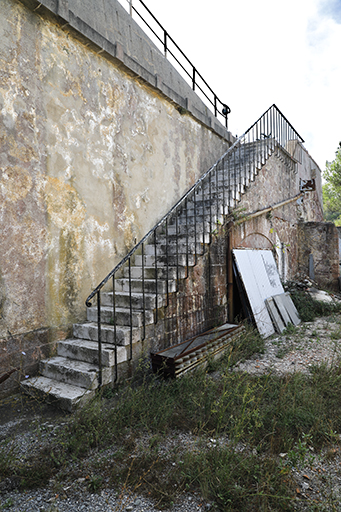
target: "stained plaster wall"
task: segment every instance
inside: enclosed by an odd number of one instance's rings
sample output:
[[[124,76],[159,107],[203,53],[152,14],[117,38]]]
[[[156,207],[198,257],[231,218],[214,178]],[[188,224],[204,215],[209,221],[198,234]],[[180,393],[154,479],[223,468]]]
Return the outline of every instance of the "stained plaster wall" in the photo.
[[[52,341],[67,336],[72,322],[85,319],[84,301],[91,290],[125,254],[160,218],[196,180],[202,172],[206,171],[229,146],[229,142],[188,113],[182,116],[173,103],[162,92],[133,76],[106,55],[99,53],[61,26],[60,19],[12,0],[3,0],[0,5],[0,268],[0,376],[15,367],[28,374],[34,369],[39,358],[49,353]],[[1,389],[11,388],[14,381],[12,376]]]
[[[319,222],[323,220],[322,201],[321,172],[304,147],[297,143],[292,143],[291,147],[288,147],[297,162],[296,169],[292,168],[293,161],[288,153],[281,149],[273,154],[260,171],[254,182],[242,197],[237,210],[238,215],[233,232],[233,247],[238,247],[273,250],[276,260],[282,280],[293,279],[299,270],[298,238],[298,225],[313,220]],[[292,198],[300,194],[300,179],[306,180],[315,179],[316,185],[316,190],[307,192],[300,198],[280,207],[255,217],[252,214]],[[249,219],[247,214],[251,214]]]

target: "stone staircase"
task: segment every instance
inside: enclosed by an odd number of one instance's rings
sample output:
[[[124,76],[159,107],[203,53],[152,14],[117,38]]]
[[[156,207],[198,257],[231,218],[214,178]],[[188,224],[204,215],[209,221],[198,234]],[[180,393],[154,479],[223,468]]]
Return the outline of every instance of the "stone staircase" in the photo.
[[[130,358],[130,343],[137,344],[142,338],[142,330],[155,322],[157,310],[165,305],[168,294],[176,293],[178,281],[186,277],[189,266],[194,266],[199,257],[208,250],[212,233],[218,225],[224,223],[226,216],[235,208],[243,193],[255,178],[259,170],[276,148],[276,143],[272,140],[261,140],[233,148],[225,159],[216,165],[216,172],[208,175],[197,186],[194,194],[184,201],[175,214],[170,216],[165,227],[159,229],[156,242],[151,241],[144,244],[143,255],[137,251],[133,258],[130,268],[125,267],[120,276],[115,279],[115,310],[116,326],[113,325],[113,292],[101,292],[102,384],[107,385],[115,380],[115,330],[117,347],[117,363],[118,367]],[[22,387],[25,392],[46,398],[71,412],[77,405],[93,396],[99,384],[98,371],[98,345],[97,306],[87,307],[87,322],[73,325],[73,338],[57,342],[57,356],[40,362],[40,376],[30,378],[22,382]]]

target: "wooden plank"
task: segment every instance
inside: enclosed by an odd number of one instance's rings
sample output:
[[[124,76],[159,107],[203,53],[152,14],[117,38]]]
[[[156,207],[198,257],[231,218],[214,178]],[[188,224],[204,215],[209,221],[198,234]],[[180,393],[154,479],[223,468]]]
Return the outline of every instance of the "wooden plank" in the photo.
[[[269,298],[265,301],[271,318],[275,327],[277,332],[282,333],[285,329],[286,327],[284,323],[280,314],[279,313],[274,300],[273,298]]]

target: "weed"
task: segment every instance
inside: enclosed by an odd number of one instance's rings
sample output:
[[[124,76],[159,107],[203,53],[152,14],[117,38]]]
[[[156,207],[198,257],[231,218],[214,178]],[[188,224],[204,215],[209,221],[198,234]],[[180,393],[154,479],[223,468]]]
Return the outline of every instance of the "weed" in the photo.
[[[229,361],[231,365],[235,364],[238,361],[242,360],[246,360],[255,354],[263,354],[265,349],[264,339],[260,336],[259,332],[247,323],[244,324],[245,330],[240,337],[235,340],[234,341],[231,347],[231,351],[229,355]],[[224,365],[224,359],[223,362]]]
[[[13,498],[7,498],[3,504],[1,505],[0,506],[0,510],[3,510],[11,508],[14,504],[13,500],[11,499]]]
[[[98,493],[101,489],[103,481],[103,477],[99,475],[92,475],[94,476],[90,477],[88,485],[88,488],[91,493]]]
[[[286,346],[284,346],[280,347],[276,354],[276,357],[280,359],[282,359],[290,352],[292,347],[288,345]]]
[[[293,301],[299,313],[300,317],[303,322],[309,322],[313,321],[316,317],[332,315],[332,314],[341,312],[341,303],[326,303],[314,300],[310,295],[310,294],[304,291],[291,290],[290,294]]]
[[[334,341],[339,341],[341,338],[341,327],[331,333],[330,336],[330,338]]]
[[[207,499],[213,500],[219,510],[229,511],[238,510],[290,510],[290,499],[288,495],[288,485],[284,483],[285,473],[281,472],[281,468],[272,457],[261,460],[255,455],[247,453],[240,453],[227,447],[194,454],[188,453],[184,459],[182,471],[185,485],[199,487],[202,495]]]
[[[288,453],[288,458],[291,465],[295,467],[302,465],[307,462],[311,465],[316,457],[310,452],[310,447],[312,440],[312,436],[309,434],[302,433],[302,437],[298,439],[294,446]]]
[[[76,412],[65,425],[58,430],[49,445],[22,461],[9,441],[0,452],[0,476],[15,479],[22,488],[44,486],[52,477],[61,482],[70,471],[83,472],[85,467],[90,478],[87,486],[91,492],[98,492],[105,480],[125,496],[135,489],[161,500],[160,504],[169,506],[181,492],[187,489],[196,489],[220,510],[228,511],[269,510],[289,510],[292,491],[289,468],[302,463],[311,457],[310,448],[328,447],[338,439],[336,433],[341,431],[341,369],[337,366],[320,365],[312,367],[309,375],[296,373],[281,377],[271,374],[258,376],[232,371],[236,362],[264,350],[264,340],[254,331],[247,327],[244,334],[232,342],[229,350],[219,362],[209,361],[207,369],[199,369],[176,380],[160,381],[150,374],[149,364],[142,357],[138,380],[115,391],[104,392]],[[183,432],[197,435],[199,450],[185,446],[163,451],[170,438]],[[100,453],[102,449],[109,450],[110,456],[88,459],[89,454]],[[277,455],[282,452],[288,453],[289,465],[280,464]],[[143,445],[139,438],[140,434],[147,440]],[[209,444],[208,439],[215,439],[220,441]]]
[[[283,332],[284,335],[288,337],[292,336],[293,335],[297,334],[298,330],[298,328],[294,325],[292,323],[288,323],[287,327],[286,328]]]

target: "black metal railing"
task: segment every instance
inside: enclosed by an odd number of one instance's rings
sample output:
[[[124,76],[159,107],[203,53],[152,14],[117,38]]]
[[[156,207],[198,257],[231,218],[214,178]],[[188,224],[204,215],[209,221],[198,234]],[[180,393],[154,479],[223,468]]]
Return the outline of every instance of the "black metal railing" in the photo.
[[[128,0],[130,8],[130,15],[134,13],[138,16],[160,44],[166,58],[171,56],[189,81],[193,90],[201,93],[213,110],[215,117],[219,115],[223,117],[226,128],[228,127],[228,115],[231,111],[227,105],[221,101],[200,73],[177,44],[167,31],[161,24],[142,0],[137,0],[142,6],[146,14],[143,15],[133,4],[132,0]],[[144,19],[147,14],[150,21]],[[151,24],[153,21],[155,28]]]
[[[126,301],[124,309],[125,329],[129,329],[129,360],[132,356],[133,334],[137,332],[142,340],[146,335],[147,326],[163,322],[163,328],[154,333],[168,343],[175,342],[182,336],[195,335],[211,327],[212,323],[222,319],[226,313],[226,308],[212,306],[212,295],[193,296],[181,286],[183,278],[188,277],[189,267],[197,264],[199,255],[204,255],[206,246],[212,242],[212,237],[218,224],[226,221],[226,216],[234,210],[243,192],[269,157],[275,152],[287,158],[288,165],[295,171],[296,161],[290,157],[290,148],[294,141],[305,142],[276,106],[272,105],[187,192],[173,207],[142,239],[102,281],[92,292],[86,300],[86,305],[90,308],[93,297],[97,296],[97,313],[99,364],[99,383],[102,383],[101,357],[102,333],[101,291],[111,280],[112,308],[111,322],[114,326],[115,380],[117,379],[117,353],[118,339],[117,332],[120,328],[118,303],[119,299]],[[137,292],[133,290],[133,285],[137,287]],[[121,288],[120,292],[117,287],[117,283]],[[162,315],[157,313],[162,309]]]

